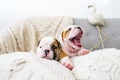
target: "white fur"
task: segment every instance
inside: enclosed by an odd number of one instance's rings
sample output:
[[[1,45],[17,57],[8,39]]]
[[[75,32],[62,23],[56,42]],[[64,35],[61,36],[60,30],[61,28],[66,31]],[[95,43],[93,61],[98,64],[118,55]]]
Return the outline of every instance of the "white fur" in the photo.
[[[53,51],[51,49],[50,45],[54,42],[54,38],[52,37],[44,37],[40,42],[40,43],[37,48],[37,54],[38,56],[43,58],[52,59],[54,54],[53,55]],[[46,57],[45,53],[45,49],[49,50],[50,51],[48,55]],[[41,48],[40,49],[40,47],[41,47]]]
[[[37,55],[42,58],[51,59],[53,59],[53,54],[54,56],[53,50],[52,52],[50,45],[56,40],[52,37],[44,37],[40,42],[37,48]],[[72,62],[71,62],[69,57],[68,56],[63,58],[60,60],[60,64],[61,63],[66,67],[69,69],[72,69],[73,67]],[[45,49],[50,50],[49,54],[46,56],[45,51]]]
[[[71,70],[73,69],[73,65],[69,57],[68,56],[64,57],[64,58],[60,60],[61,64],[62,64],[66,67]]]
[[[67,26],[65,30],[63,31],[65,31],[70,28],[71,28],[71,30],[67,38],[65,38],[63,42],[61,34],[60,36],[60,42],[64,51],[65,51],[68,56],[74,56],[78,55],[78,52],[80,50],[84,48],[75,46],[69,42],[69,39],[75,36],[79,31],[76,27],[79,27],[75,25],[69,25],[71,26]],[[77,52],[73,53],[71,53],[69,52],[73,50],[74,52],[73,47]]]
[[[64,58],[61,60],[60,61],[62,64],[71,70],[72,70],[74,66],[73,65],[69,57],[68,57],[69,56],[72,57],[72,56],[81,55],[79,52],[85,52],[82,47],[79,47],[76,46],[71,43],[70,43],[69,39],[72,38],[77,35],[80,31],[77,27],[79,26],[74,25],[70,25],[69,27],[68,25],[64,31],[68,30],[70,27],[71,29],[68,36],[66,38],[65,37],[63,41],[62,38],[62,33],[60,36],[60,42],[63,50],[68,56],[67,57]],[[72,53],[70,51],[74,50],[72,51],[76,50],[76,52]],[[82,46],[82,44],[80,45]],[[81,28],[81,27],[80,26],[80,28]],[[83,32],[83,29],[82,30]],[[82,35],[81,36],[82,38]],[[73,48],[74,48],[74,49],[73,50]],[[81,51],[81,50],[82,50],[83,51]]]

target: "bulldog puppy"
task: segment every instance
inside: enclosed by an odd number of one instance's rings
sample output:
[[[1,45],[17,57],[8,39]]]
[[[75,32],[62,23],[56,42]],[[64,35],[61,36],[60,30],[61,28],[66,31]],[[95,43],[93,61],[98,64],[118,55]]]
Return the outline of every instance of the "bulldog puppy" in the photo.
[[[83,35],[83,29],[82,31],[81,27],[74,25],[69,25],[71,26],[67,26],[65,30],[64,30],[60,36],[60,41],[62,48],[62,49],[66,54],[67,56],[71,57],[75,56],[79,56],[87,54],[91,51],[88,50],[83,48],[81,43],[81,39]],[[69,63],[66,64],[67,63],[62,63],[67,65],[73,65]]]
[[[39,42],[41,43],[38,43],[37,51],[37,55],[42,58],[45,58],[51,60],[56,60],[62,62],[60,61],[64,61],[64,59],[68,61],[69,62],[71,62],[69,58],[63,51],[61,47],[61,46],[60,42],[56,39],[52,37],[45,37]],[[70,65],[66,65],[68,66],[64,66],[70,69],[72,69],[72,66]]]

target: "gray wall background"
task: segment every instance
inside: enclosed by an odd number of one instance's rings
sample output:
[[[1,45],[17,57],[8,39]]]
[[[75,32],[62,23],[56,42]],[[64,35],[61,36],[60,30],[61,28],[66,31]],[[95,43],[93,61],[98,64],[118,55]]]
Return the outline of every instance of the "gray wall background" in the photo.
[[[118,19],[113,18],[115,19],[105,19],[105,26],[101,26],[100,29],[108,36],[108,40],[107,40],[104,42],[105,48],[115,48],[120,49],[120,19],[116,18]],[[83,47],[88,48],[86,49],[90,49],[94,45],[101,39],[99,39],[99,35],[97,31],[96,27],[93,26],[88,23],[87,19],[80,19],[76,18],[74,21],[74,24],[81,26],[85,31],[85,33],[82,39]],[[101,45],[100,45],[95,49],[101,49]],[[103,39],[105,39],[104,35],[103,37],[102,35]]]

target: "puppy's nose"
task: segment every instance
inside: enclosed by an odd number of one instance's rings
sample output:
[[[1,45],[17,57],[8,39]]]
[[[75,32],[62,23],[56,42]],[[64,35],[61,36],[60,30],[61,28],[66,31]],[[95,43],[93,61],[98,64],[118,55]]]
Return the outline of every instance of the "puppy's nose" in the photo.
[[[50,51],[51,50],[45,49],[45,54],[48,55]]]
[[[79,27],[76,28],[78,29],[82,32],[80,33],[83,34],[83,30]]]
[[[81,28],[79,27],[76,28],[81,30]]]

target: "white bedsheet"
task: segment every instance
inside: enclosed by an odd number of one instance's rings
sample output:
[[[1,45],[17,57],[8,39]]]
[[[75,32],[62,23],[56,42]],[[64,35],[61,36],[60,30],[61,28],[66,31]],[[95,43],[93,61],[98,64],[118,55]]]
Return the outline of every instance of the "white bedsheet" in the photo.
[[[113,48],[109,48],[111,49],[98,50],[94,51],[89,54],[84,56],[80,56],[74,57],[72,59],[74,65],[74,69],[71,71],[66,68],[58,62],[56,61],[43,59],[36,56],[35,54],[31,53],[24,52],[20,52],[9,54],[1,55],[0,58],[0,80],[75,80],[75,78],[78,80],[120,80],[120,50],[115,49]]]
[[[87,55],[83,56],[76,57],[72,58],[72,60],[74,64],[75,67],[72,72],[73,72],[75,77],[79,80],[120,80],[120,50],[112,48],[110,48],[108,49],[98,50],[94,51]]]
[[[2,55],[0,57],[0,80],[75,80],[71,72],[59,63],[57,61],[49,60],[44,59],[40,58],[34,54],[25,52],[19,52],[15,53]]]

